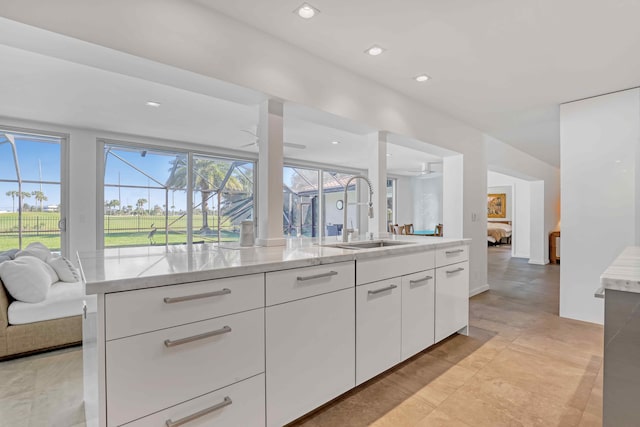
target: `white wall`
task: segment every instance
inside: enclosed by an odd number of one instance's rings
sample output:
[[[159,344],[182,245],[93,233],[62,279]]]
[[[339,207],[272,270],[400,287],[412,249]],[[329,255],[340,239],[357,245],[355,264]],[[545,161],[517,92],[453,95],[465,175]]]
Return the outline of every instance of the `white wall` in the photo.
[[[443,223],[443,178],[441,174],[435,176],[417,177],[412,178],[411,182],[413,193],[414,205],[412,222],[415,230],[434,230],[437,224]]]
[[[513,228],[512,243],[512,256],[520,258],[530,258],[531,250],[531,214],[530,185],[529,181],[491,171],[489,171],[487,175],[488,190],[491,194],[496,188],[512,189],[511,219]],[[543,251],[543,248],[537,248],[538,252]],[[545,217],[541,216],[541,223]]]
[[[413,223],[414,219],[414,196],[412,178],[404,176],[402,177],[398,177],[396,183],[396,211],[396,222],[399,224],[406,224]]]
[[[634,89],[561,105],[562,213],[560,312],[561,316],[599,323],[603,322],[603,301],[592,297],[595,290],[600,286],[599,276],[626,246],[639,244],[640,213],[638,209],[638,175],[640,168],[638,157],[640,134],[640,89]]]

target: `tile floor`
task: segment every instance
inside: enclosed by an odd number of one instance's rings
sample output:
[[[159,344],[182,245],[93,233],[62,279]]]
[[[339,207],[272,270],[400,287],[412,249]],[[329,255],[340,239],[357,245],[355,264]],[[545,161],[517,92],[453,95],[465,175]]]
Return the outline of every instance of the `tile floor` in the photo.
[[[489,280],[492,290],[472,298],[470,306],[470,337],[454,336],[339,398],[292,425],[309,427],[330,426],[506,426],[602,426],[602,326],[558,318],[559,270],[558,265],[538,266],[530,265],[524,260],[509,258],[509,246],[489,248]],[[4,362],[0,362],[0,427],[84,426],[82,400],[82,360],[80,348],[74,348]]]

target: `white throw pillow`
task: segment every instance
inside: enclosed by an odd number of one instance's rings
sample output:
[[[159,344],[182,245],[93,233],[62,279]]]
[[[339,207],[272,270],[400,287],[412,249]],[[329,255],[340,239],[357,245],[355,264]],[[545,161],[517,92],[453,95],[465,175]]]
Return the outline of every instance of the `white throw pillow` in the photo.
[[[46,246],[41,243],[37,242],[32,242],[23,250],[18,252],[14,257],[17,258],[23,256],[33,256],[39,258],[40,260],[45,261],[52,255],[50,250]]]
[[[0,266],[0,277],[10,295],[16,300],[31,303],[41,302],[45,300],[51,285],[56,280],[52,280],[49,270],[53,271],[51,267],[43,261],[35,257],[29,256],[23,256],[13,260],[3,262]]]
[[[52,267],[56,274],[59,279],[64,282],[80,282],[80,275],[72,264],[69,260],[61,256],[52,256],[47,259],[47,264]]]

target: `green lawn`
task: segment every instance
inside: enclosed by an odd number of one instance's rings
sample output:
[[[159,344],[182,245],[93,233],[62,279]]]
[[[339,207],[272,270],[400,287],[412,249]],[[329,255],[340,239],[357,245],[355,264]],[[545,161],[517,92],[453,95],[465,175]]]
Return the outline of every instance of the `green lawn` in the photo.
[[[155,246],[165,244],[164,228],[165,220],[163,216],[139,215],[105,215],[104,219],[105,241],[105,246],[142,246],[152,244],[147,236],[153,227],[158,229],[153,238]],[[23,212],[23,247],[32,242],[40,242],[53,250],[60,250],[60,238],[57,229],[57,224],[60,217],[57,212]],[[18,244],[18,213],[5,213],[0,215],[0,251],[16,248]],[[186,216],[177,216],[169,216],[169,244],[184,244],[186,240]],[[198,215],[193,217],[194,236],[193,241],[198,242],[217,242],[217,235],[200,236],[198,232],[202,225],[202,216]],[[239,240],[239,233],[233,231],[233,227],[222,216],[221,241],[227,242]],[[217,215],[208,215],[209,226],[213,233],[217,226]]]

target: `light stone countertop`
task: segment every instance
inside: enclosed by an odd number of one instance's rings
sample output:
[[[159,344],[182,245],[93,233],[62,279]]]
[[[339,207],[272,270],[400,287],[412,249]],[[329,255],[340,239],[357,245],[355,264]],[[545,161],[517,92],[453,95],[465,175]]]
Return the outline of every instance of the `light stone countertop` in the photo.
[[[393,236],[383,239],[407,241],[413,244],[379,248],[352,250],[326,246],[319,246],[316,239],[304,238],[289,238],[286,246],[268,247],[240,247],[233,243],[217,245],[210,244],[186,245],[155,246],[123,248],[112,248],[91,252],[79,252],[78,258],[82,275],[86,287],[85,294],[99,294],[132,290],[265,272],[383,256],[396,255],[449,247],[469,243],[471,239],[451,239],[436,237],[414,236]],[[331,238],[323,244],[340,243],[336,240]]]
[[[636,246],[632,247],[627,247],[605,271],[601,276],[601,283],[603,288],[607,289],[631,292],[640,293],[640,247]]]

